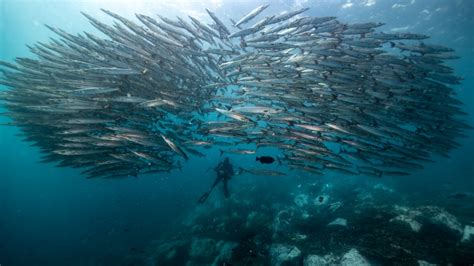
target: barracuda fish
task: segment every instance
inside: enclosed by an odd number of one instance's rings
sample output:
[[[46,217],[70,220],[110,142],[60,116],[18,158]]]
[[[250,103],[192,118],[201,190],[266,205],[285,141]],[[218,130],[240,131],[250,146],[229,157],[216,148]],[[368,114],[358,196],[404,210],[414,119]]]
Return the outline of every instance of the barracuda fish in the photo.
[[[273,170],[261,169],[254,169],[256,168],[247,169],[240,167],[239,170],[239,174],[245,173],[249,173],[254,175],[265,176],[284,176],[287,174],[285,173]]]
[[[120,90],[117,88],[109,88],[91,87],[87,87],[89,88],[84,88],[78,89],[71,91],[72,93],[77,94],[84,94],[88,95],[108,93],[114,92]]]
[[[246,15],[239,20],[233,25],[236,27],[237,27],[249,21],[265,10],[269,5],[267,3],[266,5],[262,5],[256,8]]]
[[[282,111],[282,110],[277,109],[273,108],[257,106],[242,106],[240,107],[234,108],[233,111],[245,113],[264,114],[276,114]]]
[[[225,35],[223,36],[230,35],[230,33],[229,31],[222,21],[212,12],[208,9],[206,7],[206,10],[209,15],[214,21],[215,22],[217,27],[219,30],[219,32],[223,32]]]
[[[226,110],[218,108],[215,108],[215,110],[221,114],[222,114],[230,118],[237,120],[237,121],[248,122],[250,121],[250,119],[243,115],[237,112]]]
[[[271,24],[273,24],[288,20],[289,19],[306,11],[310,9],[306,7],[293,11],[287,12],[276,16],[271,20]]]
[[[228,153],[244,155],[255,154],[256,152],[255,150],[247,149],[238,149],[236,150],[218,150],[220,151],[220,155],[221,157],[224,153]]]
[[[17,58],[14,63],[0,61],[0,84],[8,88],[0,93],[0,103],[7,111],[1,114],[12,119],[4,124],[21,128],[21,137],[40,148],[44,155],[43,162],[58,162],[61,167],[85,168],[82,172],[90,178],[136,176],[141,173],[157,173],[180,169],[180,157],[207,156],[203,149],[217,146],[225,152],[247,155],[254,154],[257,149],[237,149],[237,144],[276,148],[282,155],[282,166],[318,175],[331,171],[346,175],[401,176],[423,168],[433,154],[449,156],[449,151],[459,146],[457,141],[470,126],[464,120],[465,114],[452,86],[463,82],[445,62],[458,58],[452,48],[430,43],[426,34],[405,32],[385,33],[379,30],[381,22],[343,23],[335,17],[305,16],[306,7],[264,17],[251,26],[245,26],[270,6],[261,5],[230,25],[226,25],[218,14],[206,9],[212,25],[195,18],[136,15],[137,21],[106,10],[101,10],[113,20],[110,25],[84,13],[85,18],[103,35],[99,36],[87,32],[75,35],[53,26],[45,26],[57,36],[46,42],[38,42],[27,47],[37,58]],[[258,175],[277,176],[286,173],[261,169],[248,169],[241,171]]]
[[[244,37],[248,35],[253,34],[259,31],[264,27],[262,26],[258,27],[254,27],[241,30],[237,32],[231,33],[233,34],[229,35],[229,38],[242,37]]]
[[[189,159],[185,152],[169,139],[163,135],[161,135],[162,138],[171,149],[178,154],[182,156],[186,159]]]

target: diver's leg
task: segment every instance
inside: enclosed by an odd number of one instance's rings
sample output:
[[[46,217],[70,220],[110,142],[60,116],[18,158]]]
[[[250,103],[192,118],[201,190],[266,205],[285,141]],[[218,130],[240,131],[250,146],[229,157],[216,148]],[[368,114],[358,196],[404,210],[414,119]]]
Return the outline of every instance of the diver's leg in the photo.
[[[198,203],[204,203],[207,199],[209,196],[211,192],[212,191],[208,191],[206,192],[198,199]]]
[[[228,187],[228,182],[226,178],[224,178],[223,183],[224,192],[225,198],[229,198],[230,195]]]
[[[208,191],[206,192],[199,198],[198,202],[200,203],[204,203],[207,199],[212,191],[216,185],[220,182],[221,178],[218,176],[215,180],[214,182]]]

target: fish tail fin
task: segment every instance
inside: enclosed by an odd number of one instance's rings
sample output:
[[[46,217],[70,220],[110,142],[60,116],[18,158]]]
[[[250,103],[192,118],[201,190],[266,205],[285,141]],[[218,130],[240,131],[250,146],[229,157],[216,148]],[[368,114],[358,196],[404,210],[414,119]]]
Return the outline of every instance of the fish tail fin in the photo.
[[[391,41],[390,42],[391,49],[392,48],[396,46],[395,42]]]
[[[224,151],[225,150],[219,149],[220,155],[220,157],[223,155]]]
[[[260,161],[260,157],[256,157],[256,161]]]

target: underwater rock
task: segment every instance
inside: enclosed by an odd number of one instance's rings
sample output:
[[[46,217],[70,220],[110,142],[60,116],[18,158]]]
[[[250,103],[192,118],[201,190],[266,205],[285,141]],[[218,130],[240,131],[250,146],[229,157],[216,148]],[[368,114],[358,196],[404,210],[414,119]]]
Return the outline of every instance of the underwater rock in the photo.
[[[287,208],[281,211],[276,215],[271,228],[273,232],[272,236],[273,242],[286,242],[287,240],[294,241],[300,241],[304,240],[308,237],[301,226],[304,225],[314,224],[314,216],[310,215],[307,211],[301,209],[295,206],[296,207]]]
[[[367,266],[371,264],[361,255],[357,249],[354,248],[344,254],[341,260],[340,265],[345,266],[355,266],[353,265],[362,266]]]
[[[187,259],[190,242],[189,241],[183,240],[170,240],[162,244],[158,244],[157,248],[153,252],[149,259],[152,261],[148,264],[155,265],[165,266],[168,265],[180,265],[184,264]]]
[[[295,233],[292,237],[291,239],[295,241],[301,241],[307,239],[308,237],[307,235],[298,233]]]
[[[396,217],[391,219],[390,222],[398,221],[401,222],[408,224],[413,231],[415,232],[419,232],[422,226],[422,224],[413,219],[415,218],[405,215],[401,214],[403,215],[399,215]]]
[[[270,249],[271,263],[273,265],[279,266],[280,265],[298,265],[299,260],[301,256],[301,251],[295,246],[284,244],[273,244]]]
[[[216,241],[213,239],[206,238],[200,239],[194,238],[191,243],[190,252],[189,256],[194,260],[200,262],[212,262],[217,254],[218,252],[216,245]]]
[[[217,245],[217,249],[219,254],[215,259],[212,265],[219,266],[224,265],[230,261],[232,257],[232,252],[234,248],[239,244],[235,242],[218,241]]]
[[[302,220],[303,219],[307,219],[311,217],[311,216],[307,211],[303,211],[301,215]]]
[[[363,201],[373,200],[374,197],[370,191],[364,190],[362,191],[360,191],[357,195],[358,200]]]
[[[248,214],[246,221],[245,227],[248,229],[262,228],[263,227],[268,223],[269,219],[267,216],[259,212],[253,211],[252,212]]]
[[[339,265],[340,263],[340,257],[337,256],[331,253],[323,256],[313,254],[306,257],[303,262],[303,266],[314,266],[333,265]]]
[[[431,219],[430,219],[433,223],[442,224],[453,230],[458,232],[459,234],[463,234],[463,229],[461,224],[454,215],[453,215],[449,213],[445,210],[441,208],[433,206],[429,206],[424,208],[429,216],[430,215],[431,215]]]
[[[375,190],[381,190],[389,193],[393,193],[394,191],[395,190],[391,188],[386,186],[386,185],[379,183],[373,186],[374,191]]]
[[[184,265],[187,266],[207,266],[208,264],[209,263],[205,263],[197,261],[189,261]]]
[[[242,235],[242,236],[238,244],[233,248],[232,247],[232,252],[230,264],[233,265],[261,265],[265,264],[268,259],[268,243],[266,237],[255,233],[250,233]]]
[[[418,266],[435,266],[438,264],[433,264],[423,260],[418,260],[417,263],[418,261]]]
[[[347,220],[343,218],[338,218],[334,220],[327,225],[328,226],[340,226],[347,227]]]
[[[328,265],[329,263],[325,258],[318,255],[309,255],[304,259],[303,266],[313,266]]]
[[[329,208],[328,209],[332,212],[334,212],[343,206],[343,203],[340,201],[339,201],[329,204]]]
[[[414,210],[409,208],[396,205],[394,208],[396,212],[400,214],[400,215],[390,220],[393,221],[400,221],[408,223],[412,229],[412,230],[417,232],[421,229],[421,224],[415,220],[418,217],[423,217],[429,220],[433,223],[443,225],[461,234],[463,233],[463,229],[461,224],[454,215],[451,214],[442,208],[434,206],[425,206],[417,208]]]
[[[314,204],[317,206],[319,206],[327,204],[329,200],[329,195],[321,195],[317,196],[314,200]]]
[[[456,217],[446,212],[444,212],[437,215],[432,218],[432,221],[438,223],[443,224],[449,228],[458,232],[461,233],[463,232],[461,224],[458,222]]]
[[[274,238],[281,234],[284,235],[288,235],[292,230],[292,225],[291,221],[294,216],[294,215],[291,209],[287,209],[279,212],[276,216],[274,220],[272,228],[273,228],[273,238]]]
[[[472,240],[472,236],[474,235],[474,226],[465,225],[463,232],[463,236],[462,237],[461,242],[468,242]]]
[[[394,209],[397,213],[404,214],[405,214],[411,217],[419,216],[423,214],[422,212],[418,210],[414,210],[408,207],[397,205],[396,206],[395,204]]]
[[[308,195],[304,194],[298,194],[294,199],[294,203],[299,207],[303,207],[303,206],[308,204]]]

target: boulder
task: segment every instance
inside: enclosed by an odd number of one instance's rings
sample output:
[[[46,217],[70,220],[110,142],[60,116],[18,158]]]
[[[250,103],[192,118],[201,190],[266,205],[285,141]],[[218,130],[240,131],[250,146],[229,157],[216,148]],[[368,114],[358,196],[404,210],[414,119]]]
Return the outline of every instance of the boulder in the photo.
[[[301,218],[304,219],[308,219],[312,216],[306,211],[303,211],[301,215]]]
[[[317,266],[328,265],[329,263],[325,258],[317,255],[309,255],[304,259],[303,266]]]
[[[327,225],[329,226],[338,226],[347,227],[347,220],[343,218],[338,218],[334,220]]]
[[[190,244],[189,241],[181,240],[171,240],[173,241],[168,241],[164,243],[159,244],[153,254],[153,255],[149,258],[155,262],[149,264],[156,265],[163,265],[163,266],[183,264],[187,261],[189,252],[189,248]]]
[[[460,234],[464,232],[461,225],[455,216],[451,214],[446,211],[442,210],[438,214],[433,217],[432,216],[432,221],[436,223],[443,224],[449,228],[460,233]]]
[[[263,227],[268,223],[269,219],[267,216],[261,213],[254,211],[253,211],[249,213],[246,220],[245,227],[248,229],[259,229]]]
[[[398,221],[404,223],[408,224],[412,230],[412,231],[417,232],[419,232],[422,226],[422,224],[413,219],[415,218],[405,215],[401,214],[403,215],[399,215],[396,217],[391,219],[390,222]]]
[[[436,266],[436,264],[433,264],[423,260],[418,260],[417,263],[418,261],[418,266]]]
[[[303,206],[308,204],[308,195],[304,194],[298,194],[294,199],[294,203],[299,207],[303,207]]]
[[[335,212],[336,211],[343,206],[343,203],[340,201],[336,201],[338,202],[334,202],[330,204],[329,205],[329,209],[331,212]]]
[[[395,206],[395,211],[400,214],[396,217],[390,220],[393,221],[400,221],[409,224],[413,231],[417,232],[421,229],[421,224],[415,220],[419,217],[422,217],[429,220],[431,222],[439,225],[443,225],[460,234],[463,234],[463,228],[461,224],[454,215],[451,214],[442,208],[435,206],[424,206],[417,208],[414,210],[407,207]]]
[[[190,253],[189,255],[192,260],[199,262],[212,262],[215,258],[216,254],[217,256],[218,251],[216,247],[216,241],[212,239],[204,238],[202,239],[196,238],[192,240],[190,249]]]
[[[326,205],[329,201],[329,197],[330,199],[329,195],[321,195],[317,196],[314,200],[314,204],[317,206],[319,206]]]
[[[292,238],[291,239],[295,241],[301,241],[307,239],[308,236],[304,234],[296,233],[292,236]]]
[[[463,228],[461,224],[454,215],[451,214],[444,209],[436,206],[426,206],[418,209],[423,210],[423,214],[429,218],[432,223],[443,225],[449,228],[454,231],[457,231],[460,235],[463,234]]]
[[[186,266],[206,266],[210,264],[206,263],[197,261],[190,260],[192,261],[188,261],[185,265]]]
[[[216,266],[220,266],[225,264],[226,263],[228,264],[232,257],[232,250],[239,244],[234,242],[219,241],[217,244],[218,255],[216,257],[212,265]]]
[[[279,266],[282,265],[299,265],[301,256],[301,251],[295,246],[284,244],[273,244],[270,249],[271,265]]]
[[[354,248],[353,248],[343,255],[343,256],[340,262],[340,265],[345,266],[368,266],[371,264]]]
[[[394,193],[394,189],[391,188],[381,183],[379,183],[375,185],[374,184],[373,189],[377,190],[381,190],[389,193]]]
[[[302,216],[301,209],[296,207],[297,208],[288,208],[281,211],[277,214],[274,220],[272,225],[273,233],[273,239],[277,238],[281,236],[285,237],[295,232],[296,230],[294,227],[294,221],[300,218],[303,219]]]
[[[414,210],[410,208],[405,206],[396,205],[395,204],[394,209],[397,213],[406,215],[410,217],[414,217],[421,216],[423,213],[419,210]]]
[[[461,242],[467,242],[471,241],[473,236],[474,236],[474,226],[465,225],[463,232],[463,236],[462,237]]]

